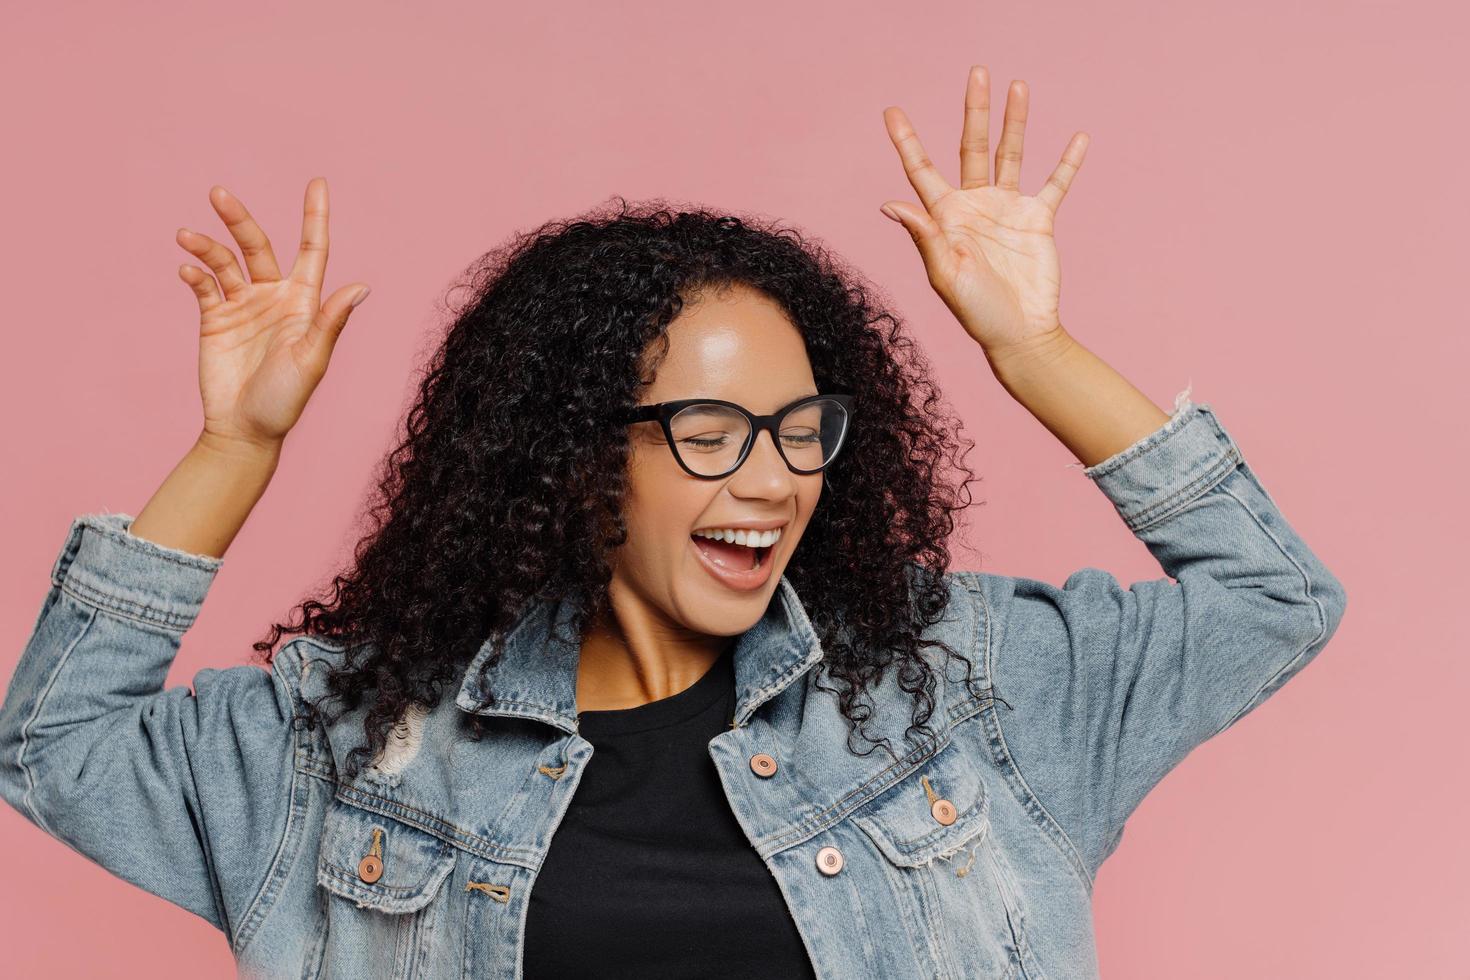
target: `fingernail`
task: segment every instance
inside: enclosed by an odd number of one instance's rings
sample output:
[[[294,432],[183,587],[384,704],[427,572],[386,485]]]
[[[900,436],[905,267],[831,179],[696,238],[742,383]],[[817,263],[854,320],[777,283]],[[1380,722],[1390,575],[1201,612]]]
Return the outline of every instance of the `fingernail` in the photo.
[[[888,206],[886,205],[879,209],[888,217],[894,221],[901,224],[901,220],[897,213]]]
[[[364,286],[351,301],[350,305],[353,309],[366,298],[370,291],[370,287]]]

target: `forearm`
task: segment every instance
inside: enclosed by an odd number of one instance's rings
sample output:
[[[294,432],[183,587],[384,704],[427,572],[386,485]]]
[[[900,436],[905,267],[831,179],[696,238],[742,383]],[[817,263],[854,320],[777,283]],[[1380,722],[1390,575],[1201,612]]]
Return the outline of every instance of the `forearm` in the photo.
[[[1000,384],[1072,452],[1085,466],[1092,466],[1121,451],[1165,424],[1170,416],[1110,366],[1060,328],[1057,332],[1021,348],[997,354],[986,352],[987,359]]]
[[[167,547],[217,558],[222,557],[265,491],[278,465],[281,448],[247,446],[220,440],[203,433],[161,485],[131,525],[128,533]]]

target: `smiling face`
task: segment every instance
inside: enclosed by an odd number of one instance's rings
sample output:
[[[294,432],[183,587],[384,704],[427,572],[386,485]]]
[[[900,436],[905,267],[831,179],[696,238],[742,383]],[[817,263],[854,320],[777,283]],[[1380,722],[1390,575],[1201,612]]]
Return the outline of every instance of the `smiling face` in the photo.
[[[701,479],[680,468],[657,422],[640,422],[629,426],[632,449],[625,517],[630,537],[618,553],[611,589],[615,608],[625,617],[635,608],[663,633],[735,636],[754,626],[766,609],[819,501],[823,484],[822,473],[799,475],[788,468],[767,431],[760,434],[741,468],[721,479]],[[777,302],[747,286],[693,296],[667,331],[668,349],[651,384],[642,388],[641,405],[690,398],[710,398],[735,402],[757,415],[771,414],[804,397],[818,393],[801,334]],[[746,527],[771,528],[779,524],[779,539],[763,551],[759,571],[721,573],[720,560],[732,569],[750,565],[748,551],[694,536],[696,530]],[[690,430],[686,459],[710,444],[710,432]]]

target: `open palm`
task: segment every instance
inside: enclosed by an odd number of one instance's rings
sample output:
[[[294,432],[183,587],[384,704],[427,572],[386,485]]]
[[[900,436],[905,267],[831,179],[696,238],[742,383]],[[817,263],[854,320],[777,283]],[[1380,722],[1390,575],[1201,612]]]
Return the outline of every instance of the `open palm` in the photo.
[[[320,177],[309,181],[305,195],[301,245],[289,276],[282,278],[270,241],[240,201],[221,186],[211,189],[210,200],[241,250],[250,278],[242,272],[231,250],[208,236],[180,228],[177,243],[211,268],[213,276],[192,265],[180,266],[179,275],[194,290],[200,309],[199,379],[206,433],[215,438],[257,445],[279,445],[300,417],[306,403],[324,375],[331,353],[352,309],[368,291],[360,282],[342,286],[322,304],[320,296],[328,254],[328,204],[326,180]]]
[[[961,176],[959,188],[949,185],[927,154],[906,115],[896,105],[884,111],[885,124],[922,206],[893,200],[882,207],[909,231],[923,259],[930,283],[969,334],[991,355],[1040,340],[1059,330],[1060,269],[1053,231],[1055,213],[1084,157],[1088,136],[1077,132],[1044,187],[1033,197],[1019,193],[1024,134],[1029,98],[1026,82],[1014,81],[1009,89],[1001,136],[996,152],[995,181],[990,176],[988,70],[974,65],[968,78],[960,152]]]

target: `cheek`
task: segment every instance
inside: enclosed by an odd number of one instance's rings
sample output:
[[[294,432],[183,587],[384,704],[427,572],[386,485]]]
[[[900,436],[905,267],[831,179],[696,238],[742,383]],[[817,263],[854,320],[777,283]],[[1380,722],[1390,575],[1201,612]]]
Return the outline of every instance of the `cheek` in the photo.
[[[812,477],[799,488],[797,502],[798,518],[803,526],[807,523],[819,504],[824,488],[824,478],[820,473]]]
[[[630,466],[628,492],[624,505],[624,516],[630,535],[623,548],[643,565],[663,558],[681,559],[690,532],[702,515],[708,512],[718,488],[716,483],[691,479],[671,461],[666,468],[656,457]]]

